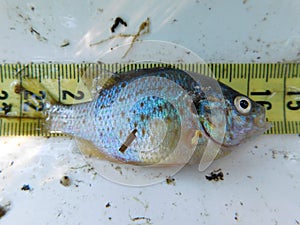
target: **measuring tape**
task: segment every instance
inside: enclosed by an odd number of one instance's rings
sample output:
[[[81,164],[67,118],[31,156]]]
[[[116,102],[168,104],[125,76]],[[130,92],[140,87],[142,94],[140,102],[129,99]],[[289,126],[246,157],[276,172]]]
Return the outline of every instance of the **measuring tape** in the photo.
[[[86,79],[82,79],[84,76],[92,79],[97,76],[97,71],[109,71],[114,72],[130,70],[142,68],[149,68],[163,66],[163,64],[131,64],[127,65],[117,64],[92,64],[84,63],[82,64],[6,64],[0,65],[0,136],[17,136],[21,135],[32,136],[51,136],[59,134],[50,134],[44,129],[45,117],[44,113],[46,106],[45,102],[68,104],[74,104],[86,102],[91,100],[91,95]],[[248,96],[259,103],[265,106],[267,120],[273,124],[272,128],[265,133],[270,134],[300,134],[300,64],[292,63],[277,63],[275,64],[180,64],[173,65],[177,68],[202,74],[212,74],[217,79],[243,94]]]

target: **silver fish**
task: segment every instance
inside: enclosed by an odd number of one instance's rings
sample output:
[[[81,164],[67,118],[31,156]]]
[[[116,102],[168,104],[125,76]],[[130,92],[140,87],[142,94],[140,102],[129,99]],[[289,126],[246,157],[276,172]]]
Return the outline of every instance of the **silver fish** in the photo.
[[[220,82],[209,77],[171,68],[153,68],[151,69],[140,69],[113,75],[108,82],[101,86],[93,101],[86,103],[68,106],[64,105],[52,105],[49,111],[49,129],[53,132],[60,132],[71,135],[91,144],[98,154],[110,160],[139,165],[168,164],[181,164],[189,161],[196,155],[201,157],[209,140],[219,145],[222,149],[238,145],[253,136],[263,133],[270,125],[265,120],[265,112],[264,107]]]

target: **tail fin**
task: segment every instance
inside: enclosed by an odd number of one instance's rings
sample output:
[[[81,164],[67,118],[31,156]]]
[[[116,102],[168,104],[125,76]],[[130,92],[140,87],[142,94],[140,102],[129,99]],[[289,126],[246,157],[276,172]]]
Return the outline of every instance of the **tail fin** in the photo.
[[[29,128],[31,129],[46,130],[53,131],[51,127],[51,122],[48,117],[52,112],[53,110],[52,106],[61,106],[85,103],[95,99],[98,93],[105,85],[110,84],[111,78],[113,74],[103,69],[101,64],[94,64],[78,66],[74,64],[30,64],[26,65],[21,65],[17,68],[11,69],[12,73],[11,79],[7,79],[7,83],[5,85],[10,88],[9,99],[0,109],[1,113],[2,114],[11,120],[17,120],[29,117],[30,121],[37,119],[45,122],[41,122],[38,128]]]
[[[45,120],[38,129],[43,130],[51,131],[50,123],[48,117],[53,105],[68,105],[77,104],[90,101],[91,99],[91,93],[82,78],[84,72],[84,68],[80,68],[74,67],[74,64],[28,64],[28,65],[21,66],[13,77],[13,81],[8,84],[14,91],[15,95],[11,98],[13,99],[12,108],[13,109],[9,116],[16,118],[27,118]]]
[[[55,100],[50,93],[49,90],[45,88],[45,83],[41,82],[42,78],[41,71],[35,71],[30,65],[26,65],[17,72],[15,76],[15,79],[11,85],[14,87],[15,93],[19,95],[19,105],[18,116],[22,118],[46,118],[46,112],[49,108],[51,104],[55,103]]]

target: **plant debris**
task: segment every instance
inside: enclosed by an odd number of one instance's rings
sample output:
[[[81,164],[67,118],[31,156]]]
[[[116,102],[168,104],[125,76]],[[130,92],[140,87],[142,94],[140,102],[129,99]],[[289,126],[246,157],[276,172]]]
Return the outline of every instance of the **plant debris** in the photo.
[[[117,17],[114,22],[114,23],[111,28],[111,32],[113,32],[114,33],[116,28],[117,28],[119,24],[121,24],[125,26],[126,27],[127,27],[127,23],[120,17]]]
[[[212,171],[209,175],[205,175],[206,179],[210,181],[213,181],[211,180],[215,181],[224,180],[224,175],[221,169],[216,170]]]
[[[62,48],[66,47],[70,45],[70,41],[65,39],[61,45],[59,46]]]
[[[239,220],[238,213],[235,213],[234,219],[237,221]]]
[[[40,34],[37,30],[32,27],[30,27],[30,33],[34,34],[36,38],[40,41],[48,41],[48,39]]]
[[[119,38],[123,38],[132,37],[132,40],[130,46],[122,57],[123,58],[125,58],[130,50],[131,50],[134,44],[141,35],[144,35],[149,33],[150,31],[150,18],[148,18],[143,22],[142,22],[139,28],[139,29],[136,34],[125,34],[121,33],[117,35],[113,35],[108,38],[102,40],[97,42],[93,43],[90,44],[90,47],[97,45],[102,44],[102,43],[112,39]]]
[[[144,221],[148,224],[151,224],[151,219],[147,217],[142,216],[140,217],[135,217],[130,219],[133,221],[133,222],[141,220],[146,220]]]

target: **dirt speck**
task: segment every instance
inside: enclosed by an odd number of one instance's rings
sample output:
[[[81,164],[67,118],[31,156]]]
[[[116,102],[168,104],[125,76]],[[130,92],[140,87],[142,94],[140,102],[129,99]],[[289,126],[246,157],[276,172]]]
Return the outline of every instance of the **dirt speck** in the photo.
[[[119,175],[123,175],[122,168],[120,166],[116,166],[115,169],[117,171],[121,174]]]
[[[276,150],[272,150],[272,158],[275,159],[276,159],[277,151]]]
[[[103,13],[104,9],[102,8],[97,8],[97,12],[102,13]]]
[[[276,159],[276,158],[281,156],[283,159],[292,160],[298,159],[299,158],[295,155],[287,151],[272,150],[272,158],[275,159]]]
[[[106,208],[110,208],[111,206],[110,202],[108,202],[105,206]]]
[[[217,169],[219,170],[215,170],[211,172],[210,173],[210,174],[205,176],[207,180],[212,181],[217,181],[224,180],[224,175],[221,169]]]
[[[31,191],[32,189],[29,184],[24,184],[21,188],[22,191]]]
[[[167,177],[166,179],[166,183],[169,185],[175,185],[175,178],[171,177]]]
[[[69,176],[64,175],[60,180],[60,184],[62,184],[64,186],[70,186],[71,185],[71,181],[69,177]]]
[[[239,219],[239,217],[237,216],[239,216],[237,212],[236,211],[234,218],[237,222]]]
[[[18,17],[19,17],[25,21],[23,22],[27,22],[31,21],[31,18],[28,16],[24,16],[23,14],[19,13],[18,12]]]

